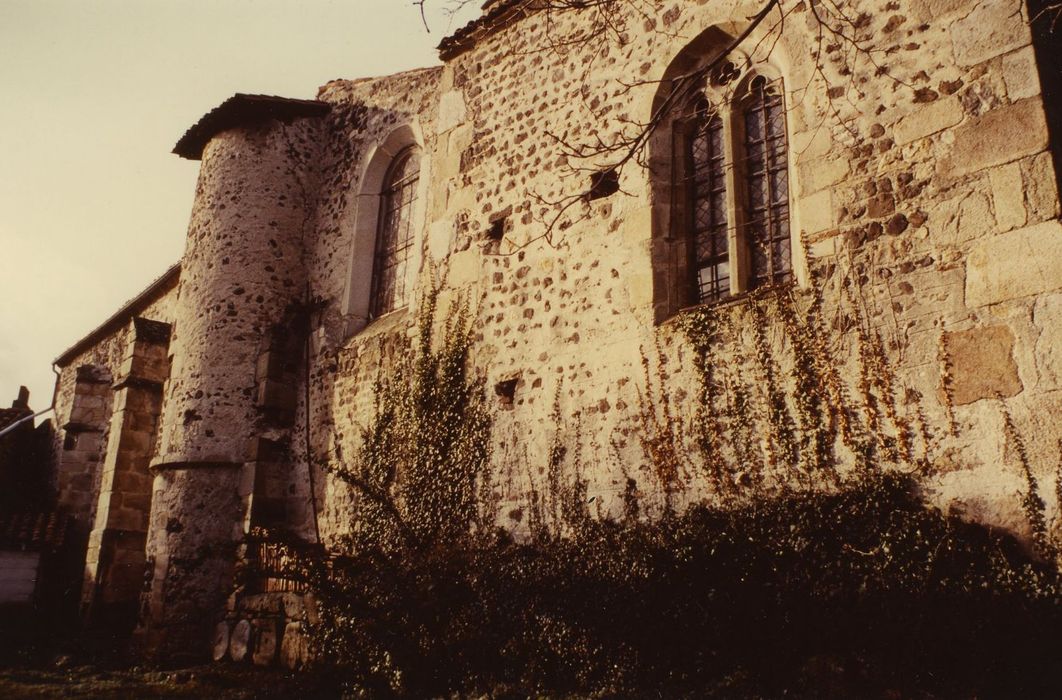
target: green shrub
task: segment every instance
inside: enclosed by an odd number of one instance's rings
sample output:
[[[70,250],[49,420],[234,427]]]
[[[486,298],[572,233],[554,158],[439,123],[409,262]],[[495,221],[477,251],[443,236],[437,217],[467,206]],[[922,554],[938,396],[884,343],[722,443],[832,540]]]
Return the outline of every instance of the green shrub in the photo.
[[[319,619],[311,630],[318,671],[351,691],[372,696],[428,697],[476,695],[619,696],[938,695],[1039,696],[1062,690],[1055,654],[1062,644],[1059,570],[996,532],[946,516],[921,500],[911,423],[896,407],[896,389],[878,336],[859,331],[859,385],[849,391],[828,359],[815,313],[797,313],[791,296],[755,301],[754,315],[764,321],[768,303],[781,318],[793,353],[806,364],[789,383],[783,381],[762,333],[755,334],[753,363],[768,380],[759,410],[746,410],[756,389],[730,386],[727,399],[706,353],[729,332],[701,313],[686,320],[689,340],[700,351],[701,411],[689,435],[718,498],[653,520],[640,519],[636,480],[628,477],[623,521],[591,517],[574,450],[568,450],[558,434],[545,464],[549,494],[531,494],[532,537],[524,543],[495,528],[489,464],[491,420],[481,379],[469,375],[470,313],[460,303],[441,327],[435,320],[437,294],[433,291],[422,305],[418,336],[399,369],[378,384],[376,410],[357,456],[336,475],[354,487],[356,497],[350,541],[326,559],[292,546],[290,577],[301,578],[316,596]],[[670,497],[686,438],[648,362],[637,421],[651,476]],[[771,453],[762,462],[740,447],[763,425]],[[749,468],[749,458],[770,474],[774,484],[740,478]],[[800,398],[784,394],[786,384],[811,395]],[[704,415],[714,401],[720,404],[719,419]],[[914,467],[905,471],[882,468],[887,463]],[[840,468],[838,450],[853,457]]]
[[[732,510],[702,506],[655,523],[598,521],[569,537],[518,544],[504,537],[471,539],[396,557],[375,552],[339,557],[328,567],[310,563],[303,571],[313,585],[323,617],[314,630],[322,662],[346,684],[374,695],[430,696],[503,692],[590,695],[693,694],[752,695],[823,691],[817,665],[826,662],[846,695],[866,695],[891,689],[908,694],[1042,695],[1062,686],[1054,656],[1062,640],[1057,571],[1028,557],[1016,543],[927,508],[914,495],[908,477],[884,475],[834,493],[756,499]]]

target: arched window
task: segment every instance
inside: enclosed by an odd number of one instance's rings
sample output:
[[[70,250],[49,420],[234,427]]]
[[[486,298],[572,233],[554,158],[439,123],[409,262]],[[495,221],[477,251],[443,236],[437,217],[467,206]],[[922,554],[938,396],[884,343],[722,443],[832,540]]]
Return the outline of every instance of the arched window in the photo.
[[[393,159],[383,183],[381,194],[372,275],[371,316],[375,318],[408,305],[408,267],[410,263],[414,236],[414,211],[420,167],[420,154],[416,146],[408,146]]]
[[[695,91],[673,123],[676,150],[673,156],[673,172],[677,174],[672,194],[672,235],[686,247],[686,262],[676,291],[680,305],[713,303],[756,288],[790,281],[793,271],[789,208],[788,154],[783,93],[780,80],[769,80],[761,75],[750,75],[737,83],[737,69],[728,63]]]

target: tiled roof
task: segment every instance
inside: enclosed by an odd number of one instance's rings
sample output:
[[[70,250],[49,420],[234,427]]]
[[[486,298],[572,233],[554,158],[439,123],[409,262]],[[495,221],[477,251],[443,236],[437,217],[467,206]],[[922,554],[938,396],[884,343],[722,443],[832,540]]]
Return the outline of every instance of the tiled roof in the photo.
[[[0,513],[0,549],[37,550],[57,550],[63,545],[72,520],[70,516],[52,512],[46,513]]]
[[[525,4],[526,0],[495,0],[484,3],[484,13],[478,18],[458,29],[439,44],[438,49],[441,59],[447,60],[461,53],[472,45],[478,36],[494,27],[513,10],[519,6]]]
[[[222,131],[274,119],[289,123],[296,118],[317,117],[327,114],[331,107],[328,103],[312,100],[304,100],[265,95],[256,95],[237,93],[206,114],[181,137],[172,152],[186,159],[197,160],[201,158],[203,150],[211,138]]]

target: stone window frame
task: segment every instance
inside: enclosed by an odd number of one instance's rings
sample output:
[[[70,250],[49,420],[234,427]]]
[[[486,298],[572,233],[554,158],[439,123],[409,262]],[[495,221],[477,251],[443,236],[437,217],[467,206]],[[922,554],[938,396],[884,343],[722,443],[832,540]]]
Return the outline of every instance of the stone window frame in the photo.
[[[365,149],[358,184],[348,205],[347,223],[343,226],[353,231],[348,261],[347,286],[341,310],[344,318],[347,337],[357,333],[376,320],[403,313],[416,300],[416,280],[423,262],[423,248],[428,188],[431,178],[429,152],[424,145],[423,131],[415,120],[396,126]],[[406,305],[378,315],[373,314],[373,279],[385,181],[395,159],[409,148],[419,149],[420,167],[412,214],[412,239],[406,270]]]
[[[755,78],[761,77],[778,88],[784,116],[785,155],[790,263],[786,285],[805,286],[809,283],[804,249],[801,242],[798,187],[792,125],[789,116],[795,102],[784,75],[785,57],[781,56],[781,70],[775,62],[776,58],[754,61],[740,49],[734,49],[703,83],[685,89],[690,91],[673,108],[649,140],[649,185],[652,219],[651,263],[653,268],[653,321],[659,325],[684,309],[699,306],[740,302],[751,290],[747,276],[750,268],[748,249],[736,236],[745,220],[745,174],[737,166],[741,161],[734,156],[744,148],[737,140],[742,138],[740,102],[746,97],[748,87]],[[725,162],[727,167],[726,216],[729,230],[727,252],[730,262],[731,291],[725,298],[703,303],[699,300],[692,265],[690,227],[683,219],[688,196],[684,189],[681,159],[683,121],[689,118],[689,105],[699,97],[712,104],[724,123]],[[662,105],[678,81],[715,61],[721,48],[732,43],[733,28],[714,26],[705,30],[676,54],[662,76],[653,105],[654,112]]]
[[[675,181],[672,198],[672,238],[682,240],[688,248],[686,305],[714,304],[735,299],[757,287],[788,282],[794,278],[796,252],[800,242],[792,222],[792,163],[784,84],[781,75],[768,64],[751,69],[746,61],[742,70],[732,61],[723,65],[685,102],[672,122],[674,150],[672,157],[672,176]],[[789,241],[789,257],[784,272],[772,270],[771,276],[777,279],[756,286],[752,277],[751,199],[747,163],[750,159],[744,121],[750,103],[754,98],[754,82],[765,81],[766,89],[775,91],[782,103],[786,224]],[[700,284],[696,267],[696,235],[693,222],[693,196],[688,192],[692,159],[690,152],[692,133],[700,119],[717,122],[722,132],[722,172],[714,175],[723,178],[724,215],[712,218],[723,220],[727,233],[728,291],[706,300],[699,292]],[[768,206],[768,217],[774,216]]]

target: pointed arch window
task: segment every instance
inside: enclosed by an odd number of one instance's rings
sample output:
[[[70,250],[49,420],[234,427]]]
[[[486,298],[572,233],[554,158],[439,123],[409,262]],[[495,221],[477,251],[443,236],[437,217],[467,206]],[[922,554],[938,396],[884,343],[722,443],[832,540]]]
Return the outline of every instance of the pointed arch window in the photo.
[[[745,80],[729,100],[707,90],[695,97],[685,111],[686,116],[676,127],[681,150],[679,161],[681,187],[677,195],[681,233],[687,244],[688,295],[692,303],[713,303],[756,288],[790,281],[793,267],[789,209],[788,152],[783,94],[780,80],[770,81],[756,74]]]
[[[409,288],[408,267],[410,263],[414,236],[414,213],[420,169],[420,153],[416,146],[409,146],[399,153],[393,160],[385,177],[380,197],[380,206],[373,264],[371,300],[371,317],[375,318],[408,305]]]

